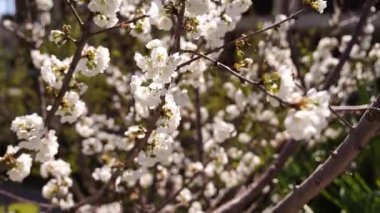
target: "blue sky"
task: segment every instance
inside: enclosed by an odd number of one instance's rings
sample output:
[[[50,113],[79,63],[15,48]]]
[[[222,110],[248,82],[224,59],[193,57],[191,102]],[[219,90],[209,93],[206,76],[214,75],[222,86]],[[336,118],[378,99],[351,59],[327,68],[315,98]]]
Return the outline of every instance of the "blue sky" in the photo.
[[[8,14],[10,13],[14,13],[15,9],[15,7],[14,0],[0,0],[0,16],[8,13]]]

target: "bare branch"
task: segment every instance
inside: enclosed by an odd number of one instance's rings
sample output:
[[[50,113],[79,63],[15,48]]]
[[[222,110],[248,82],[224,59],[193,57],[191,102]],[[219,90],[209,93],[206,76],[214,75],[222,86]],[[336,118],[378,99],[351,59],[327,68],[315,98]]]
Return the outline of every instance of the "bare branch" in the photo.
[[[53,208],[57,208],[59,206],[52,205],[54,204],[42,203],[38,202],[24,198],[20,196],[14,194],[0,189],[0,195],[2,195],[10,198],[20,202],[27,202],[35,204],[39,206],[39,207],[51,209]]]
[[[66,1],[68,4],[70,8],[75,16],[76,19],[81,26],[85,25],[84,24],[78,13],[75,8],[74,5],[73,5],[71,0],[66,0]]]
[[[246,82],[262,91],[263,92],[270,97],[278,101],[282,104],[288,106],[293,106],[293,104],[289,103],[270,93],[262,86],[260,82],[257,82],[249,79],[241,75],[236,71],[224,64],[204,54],[199,53],[191,50],[180,50],[183,52],[193,53],[194,54],[199,56],[197,57],[200,57],[212,62],[217,66],[230,73],[244,82]]]
[[[334,110],[339,112],[342,111],[363,111],[368,109],[369,105],[365,104],[364,105],[350,106],[331,106]]]
[[[143,15],[139,16],[135,18],[128,21],[125,21],[118,24],[112,27],[104,29],[91,33],[90,32],[90,36],[92,36],[107,32],[115,29],[126,27],[128,24],[133,23],[141,19],[149,17],[148,15]]]
[[[335,111],[330,105],[329,107],[330,111],[338,118],[341,123],[342,123],[351,130],[353,128],[351,123],[349,122],[341,116],[339,115],[337,111]]]

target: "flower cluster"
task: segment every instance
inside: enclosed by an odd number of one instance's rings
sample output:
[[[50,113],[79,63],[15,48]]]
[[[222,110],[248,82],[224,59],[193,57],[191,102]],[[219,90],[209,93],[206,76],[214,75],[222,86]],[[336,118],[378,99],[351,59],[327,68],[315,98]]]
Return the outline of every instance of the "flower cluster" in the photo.
[[[22,153],[23,150],[27,150],[32,152],[35,161],[43,163],[52,160],[58,152],[59,145],[54,130],[49,131],[44,127],[44,123],[41,117],[34,113],[30,115],[22,116],[15,118],[11,126],[11,130],[15,132],[20,142],[18,146],[16,147],[9,146],[5,155],[5,156],[0,158],[0,162],[5,163],[8,173],[9,178],[13,181],[21,182],[29,175],[33,161],[31,154]]]
[[[49,11],[53,8],[54,4],[53,0],[36,0],[36,4],[37,8],[40,12],[39,15],[40,23],[44,26],[45,26],[51,23],[51,16]]]
[[[96,25],[102,28],[109,27],[111,27],[117,24],[118,20],[117,16],[117,12],[119,11],[122,0],[91,0],[91,1],[88,5],[89,10],[90,10],[96,14],[94,18],[94,21]]]
[[[110,55],[107,48],[100,46],[97,48],[90,46],[86,46],[83,51],[80,59],[76,68],[71,68],[69,64],[73,61],[70,57],[60,61],[55,55],[50,56],[43,54],[35,50],[31,52],[34,64],[37,68],[41,68],[41,73],[42,79],[46,82],[49,87],[56,90],[60,90],[62,87],[65,75],[69,72],[69,69],[75,69],[73,81],[70,84],[71,90],[65,93],[61,104],[56,114],[61,116],[61,122],[67,122],[72,123],[76,121],[80,116],[84,115],[87,111],[85,103],[80,99],[80,95],[84,93],[87,89],[86,85],[75,79],[75,75],[81,74],[88,77],[91,77],[104,72],[104,70],[108,68],[110,61]]]
[[[80,2],[91,12],[88,20],[80,29],[84,31],[74,56],[62,59],[57,56],[43,53],[36,49],[30,51],[31,61],[40,74],[43,84],[47,86],[46,97],[54,97],[48,101],[47,112],[60,118],[49,123],[37,114],[26,115],[15,118],[11,127],[20,142],[17,147],[9,146],[5,155],[0,158],[0,163],[5,165],[8,178],[13,181],[21,182],[30,174],[33,161],[41,163],[40,176],[49,179],[42,189],[43,196],[59,207],[70,211],[79,197],[70,191],[77,173],[86,176],[89,187],[85,192],[91,194],[100,188],[111,194],[104,201],[78,206],[78,212],[122,212],[124,207],[120,196],[129,200],[134,208],[136,196],[143,205],[153,198],[174,197],[165,208],[165,212],[175,212],[178,206],[185,207],[191,212],[202,212],[213,203],[209,200],[221,199],[252,182],[270,155],[288,139],[305,140],[312,142],[339,137],[340,130],[328,126],[331,119],[330,102],[340,102],[359,87],[353,79],[373,81],[380,75],[380,44],[371,46],[374,27],[367,23],[359,40],[349,56],[356,62],[344,66],[337,84],[325,90],[317,90],[317,86],[324,83],[328,74],[339,62],[337,55],[341,55],[352,38],[348,36],[321,39],[312,54],[304,55],[297,65],[294,60],[289,35],[294,20],[288,20],[273,30],[268,30],[252,42],[249,36],[243,36],[226,45],[224,35],[234,29],[241,17],[252,5],[252,0],[188,0],[184,1],[166,0],[141,1],[137,0],[92,0],[87,1],[68,2],[75,9]],[[92,46],[84,43],[93,41],[90,37],[109,30],[93,31],[92,21],[100,28],[114,28],[119,19],[131,21],[121,27],[118,44],[124,48],[125,36],[136,37],[127,40],[134,45],[125,56],[111,66],[109,49],[103,46]],[[77,170],[62,159],[56,158],[59,146],[55,130],[49,129],[51,125],[63,135],[70,126],[64,123],[73,124],[77,134],[74,141],[77,145],[82,167]],[[92,84],[86,85],[83,80],[103,73],[96,88],[109,95],[104,101],[111,104],[99,109],[98,105],[87,105],[81,97]],[[236,63],[232,68],[217,60],[223,47],[235,45]],[[66,31],[52,30],[48,39],[60,46],[66,42],[75,41]],[[326,9],[326,0],[306,0],[306,4],[321,13]],[[49,11],[53,6],[52,1],[37,0],[36,5],[40,11]],[[244,57],[245,49],[255,49],[252,57]],[[116,46],[112,46],[112,55],[122,55]],[[275,18],[275,22],[285,21],[288,17],[280,15]],[[373,65],[374,71],[370,72],[366,60],[367,56]],[[216,77],[223,68],[234,75],[222,74]],[[265,28],[274,23],[264,23]],[[115,67],[123,63],[129,66]],[[64,153],[58,158],[67,158]]]
[[[52,203],[58,205],[62,209],[68,209],[74,205],[73,196],[69,191],[70,187],[72,187],[73,181],[69,176],[71,173],[70,165],[66,162],[61,159],[51,160],[43,163],[40,168],[40,173],[43,178],[53,177],[47,183],[43,188],[42,193],[44,198],[51,200]]]

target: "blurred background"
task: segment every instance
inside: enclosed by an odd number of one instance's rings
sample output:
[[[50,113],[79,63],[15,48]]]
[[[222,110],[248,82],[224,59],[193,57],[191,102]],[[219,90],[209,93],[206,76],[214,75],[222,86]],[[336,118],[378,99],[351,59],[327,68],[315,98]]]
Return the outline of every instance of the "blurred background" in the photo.
[[[17,144],[16,136],[9,129],[13,119],[17,116],[39,111],[38,107],[39,97],[37,93],[38,87],[36,76],[36,71],[31,62],[28,50],[28,43],[0,27],[0,153],[4,154],[7,144]],[[338,179],[310,204],[317,212],[379,212],[380,208],[380,139],[376,138],[369,147],[362,152],[358,160],[352,165],[352,169]],[[295,38],[301,38],[307,41],[306,52],[314,49],[321,37],[349,34],[355,26],[361,9],[363,0],[328,0],[328,7],[326,12],[321,15],[312,11],[303,14],[296,20],[293,31]],[[235,30],[226,36],[226,40],[231,40],[239,36],[244,32],[255,30],[266,21],[273,21],[274,17],[279,14],[289,15],[301,8],[302,4],[301,0],[253,0],[253,6],[243,17]],[[336,140],[317,145],[310,150],[306,147],[302,147],[294,158],[278,178],[280,187],[287,188],[289,184],[297,184],[310,174],[316,167],[343,138],[344,134]],[[133,42],[116,32],[99,36],[90,42],[94,44],[101,44],[110,48],[111,52],[112,63],[123,69],[133,65],[133,59],[131,51],[126,51],[130,46],[134,46]],[[0,0],[0,19],[9,19],[21,25],[27,20],[32,22],[36,17],[33,0]],[[39,202],[48,202],[41,197],[41,189],[45,181],[38,177],[39,169],[34,169],[32,175],[25,180],[23,184],[5,183],[0,179],[0,190],[8,191],[25,198]],[[111,109],[102,109],[111,101],[107,95],[110,90],[100,76],[89,82],[90,88],[86,94],[85,100],[93,112],[111,114],[116,113]],[[58,130],[58,134],[64,135],[61,145],[60,156],[68,160],[73,167],[74,175],[78,175],[78,169],[83,169],[85,165],[79,165],[78,160],[80,156],[76,147],[71,144],[79,139],[70,126],[64,126]],[[70,23],[74,25],[75,21],[65,1],[56,0],[52,13],[52,23],[46,30],[60,28],[63,23]],[[21,212],[38,212],[39,210],[37,206],[16,202],[11,198],[4,196],[0,194],[0,213],[10,210],[17,210]],[[65,48],[59,49],[47,42],[41,48],[43,52],[53,53],[61,57],[66,57],[73,53],[74,46],[69,44]],[[228,65],[233,65],[233,49],[226,49],[220,59]],[[380,18],[375,18],[374,23],[375,29],[373,42],[380,41]],[[339,20],[339,27],[332,29],[329,23],[336,13],[342,14]],[[357,99],[351,104],[359,104],[367,100]],[[78,32],[78,27],[72,30]],[[110,40],[109,36],[116,38]]]

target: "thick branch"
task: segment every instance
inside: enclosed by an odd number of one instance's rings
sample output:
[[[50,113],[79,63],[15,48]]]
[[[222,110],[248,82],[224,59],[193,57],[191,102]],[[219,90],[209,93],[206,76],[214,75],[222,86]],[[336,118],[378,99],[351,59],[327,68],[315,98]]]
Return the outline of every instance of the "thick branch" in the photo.
[[[358,41],[359,36],[362,34],[364,25],[365,25],[367,20],[369,16],[371,7],[374,5],[374,0],[368,0],[365,4],[358,23],[352,35],[351,41],[349,43],[344,51],[340,57],[338,64],[335,68],[328,76],[322,88],[324,90],[328,89],[333,85],[335,84],[340,75],[340,73],[344,65],[349,59],[350,58],[350,54],[354,46]]]
[[[380,128],[380,114],[377,110],[368,109],[360,120],[356,128],[351,131],[339,147],[335,149],[327,160],[322,164],[298,187],[284,198],[273,210],[273,212],[288,213],[297,212],[300,208],[317,195],[339,175],[344,172],[349,165],[359,153],[364,146],[368,144],[372,137],[374,137]],[[380,106],[380,97],[378,97],[376,101],[371,106],[377,108]]]
[[[179,12],[177,16],[177,25],[175,31],[173,45],[171,51],[173,53],[179,51],[180,49],[181,44],[180,43],[181,39],[180,39],[183,32],[184,17],[185,11],[185,5],[186,7],[185,1],[182,1],[181,3],[181,7]]]
[[[257,196],[261,194],[264,187],[271,183],[273,179],[282,169],[287,161],[292,155],[296,149],[298,142],[294,140],[290,140],[281,151],[278,157],[275,161],[263,174],[258,180],[253,183],[244,191],[233,199],[229,201],[214,211],[214,213],[230,213],[241,212],[252,204],[257,197]]]

